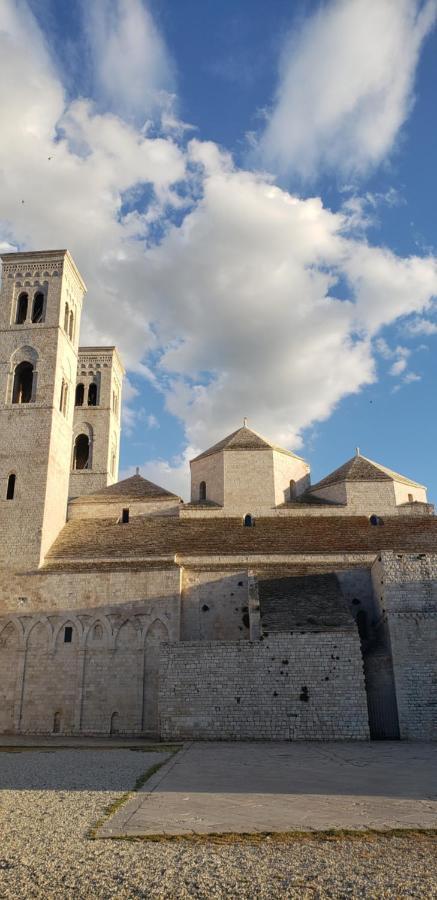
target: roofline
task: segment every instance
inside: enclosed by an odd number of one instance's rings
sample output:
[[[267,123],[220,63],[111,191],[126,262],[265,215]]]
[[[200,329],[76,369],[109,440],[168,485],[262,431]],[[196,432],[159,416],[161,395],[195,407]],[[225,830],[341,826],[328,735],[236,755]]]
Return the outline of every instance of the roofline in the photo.
[[[112,352],[116,357],[123,374],[127,374],[123,364],[118,348],[114,345],[110,346],[79,346],[78,353],[79,358],[81,354],[90,353],[105,353]]]
[[[0,254],[0,259],[6,263],[13,263],[18,257],[23,259],[31,259],[35,260],[47,258],[54,258],[61,255],[68,259],[69,262],[85,293],[87,292],[87,287],[77,267],[69,250],[65,248],[56,250],[36,251],[17,251],[9,253]]]

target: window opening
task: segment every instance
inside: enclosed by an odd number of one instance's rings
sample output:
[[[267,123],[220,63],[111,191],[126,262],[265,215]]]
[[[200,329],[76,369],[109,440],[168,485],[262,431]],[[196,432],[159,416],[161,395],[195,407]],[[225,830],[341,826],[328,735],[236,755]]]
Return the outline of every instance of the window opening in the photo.
[[[72,626],[66,626],[64,630],[64,643],[71,643],[72,641],[73,630]]]
[[[110,735],[114,735],[119,733],[119,716],[118,712],[113,712],[111,716],[110,725]]]
[[[64,321],[64,330],[68,335],[69,317],[69,308],[68,303],[65,304]]]
[[[289,483],[289,497],[290,501],[294,500],[296,496],[296,481],[292,478]]]
[[[207,494],[206,487],[206,483],[207,482],[203,481],[199,483],[199,500],[201,501],[205,501],[206,499]]]
[[[79,383],[76,387],[75,400],[75,406],[82,406],[84,401],[84,385],[83,383]]]
[[[379,526],[384,524],[382,518],[374,514],[372,514],[369,519],[371,525],[374,526]]]
[[[408,496],[408,502],[410,502],[410,503],[414,501],[414,497],[413,494],[409,493]]]
[[[6,498],[8,500],[13,500],[14,498],[16,479],[16,475],[14,474],[10,474],[8,480]]]
[[[253,527],[254,525],[254,520],[252,515],[250,514],[245,514],[243,522],[245,527]]]
[[[68,332],[70,340],[73,340],[74,328],[74,316],[73,311],[70,311],[69,324]]]
[[[15,368],[13,388],[12,403],[21,404],[32,402],[33,377],[34,369],[31,363],[23,361]]]
[[[27,318],[28,304],[28,294],[24,292],[25,293],[21,293],[18,299],[17,309],[16,324],[24,324]]]
[[[79,434],[75,442],[74,453],[73,468],[76,470],[84,470],[90,468],[90,442],[88,436],[85,434]]]
[[[97,385],[94,381],[89,385],[88,394],[88,406],[96,406],[97,404]]]
[[[122,523],[125,524],[129,522],[129,508],[126,508],[122,510]]]
[[[32,318],[32,323],[36,324],[42,322],[43,318],[44,300],[44,296],[42,292],[37,292],[34,297],[33,303]]]
[[[61,714],[58,710],[54,715],[53,724],[53,733],[57,734],[60,733],[61,727]]]

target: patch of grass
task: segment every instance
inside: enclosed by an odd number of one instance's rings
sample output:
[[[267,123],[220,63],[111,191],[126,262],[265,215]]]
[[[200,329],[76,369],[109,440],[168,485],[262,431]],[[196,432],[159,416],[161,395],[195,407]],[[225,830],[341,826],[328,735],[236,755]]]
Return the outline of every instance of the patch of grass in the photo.
[[[216,833],[206,834],[192,833],[180,835],[162,834],[114,836],[106,836],[102,839],[137,842],[141,841],[171,843],[230,845],[241,843],[255,844],[270,843],[276,843],[289,844],[301,842],[318,842],[371,841],[375,841],[382,838],[400,838],[417,841],[431,841],[432,844],[437,843],[437,828],[413,829],[365,829],[361,830],[335,829],[329,829],[325,831],[310,831],[296,830],[284,832],[228,833]]]
[[[87,837],[94,840],[98,837],[97,832],[106,821],[122,806],[138,792],[142,787],[162,766],[168,760],[164,760],[151,766],[141,775],[137,778],[133,787],[130,791],[125,792],[119,797],[105,808],[103,814],[100,818],[87,832]],[[171,751],[168,746],[166,751],[170,753],[170,757],[176,754],[182,745],[177,745]]]

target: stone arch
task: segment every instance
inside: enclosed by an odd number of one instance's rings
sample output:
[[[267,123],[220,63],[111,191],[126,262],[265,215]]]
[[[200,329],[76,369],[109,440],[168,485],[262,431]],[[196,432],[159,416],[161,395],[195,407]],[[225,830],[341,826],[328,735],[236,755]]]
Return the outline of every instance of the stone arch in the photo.
[[[122,624],[118,630],[116,637],[115,644],[116,649],[132,648],[136,648],[138,643],[138,633],[131,619],[127,619]]]
[[[85,641],[87,647],[98,649],[109,648],[111,641],[111,631],[107,620],[103,617],[98,617],[91,622],[87,631]],[[96,629],[98,630],[96,635]]]
[[[144,678],[143,711],[143,730],[154,735],[159,735],[160,730],[159,713],[159,681],[160,647],[161,643],[168,640],[168,630],[166,625],[157,617],[150,625],[146,634],[144,651],[145,655]]]
[[[9,620],[0,631],[0,733],[10,732],[14,730],[14,717],[17,683],[19,656],[19,652],[22,647],[22,638],[19,628],[13,620]]]
[[[93,445],[93,429],[91,425],[86,422],[76,424],[73,434],[72,471],[80,471],[92,469]]]
[[[32,626],[27,634],[26,647],[27,651],[32,648],[45,649],[49,650],[51,635],[49,626],[47,622],[43,620],[37,620]]]
[[[17,627],[16,623],[11,620],[9,620],[0,632],[0,648],[7,650],[13,649],[18,650],[21,645],[21,636]]]
[[[62,645],[67,644],[77,650],[80,643],[80,632],[77,624],[72,617],[62,622],[57,628],[54,635],[54,644],[57,651]],[[69,629],[71,629],[71,634],[69,630]]]
[[[36,395],[38,353],[34,348],[28,345],[23,345],[14,352],[10,359],[10,364],[8,382],[8,394],[7,398],[8,402],[19,403],[34,402]]]

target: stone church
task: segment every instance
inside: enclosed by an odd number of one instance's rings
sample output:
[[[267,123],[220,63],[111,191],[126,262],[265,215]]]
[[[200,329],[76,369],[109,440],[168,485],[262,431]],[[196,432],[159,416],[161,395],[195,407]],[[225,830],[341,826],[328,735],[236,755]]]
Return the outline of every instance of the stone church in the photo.
[[[118,469],[123,366],[115,347],[79,347],[79,332],[85,285],[68,250],[3,254],[0,309],[0,733],[141,734],[163,738],[302,740],[396,738],[416,740],[437,738],[437,521],[423,486],[356,452],[351,459],[314,485],[305,460],[263,438],[245,424],[191,461],[191,501],[187,501],[137,475],[118,482]]]

